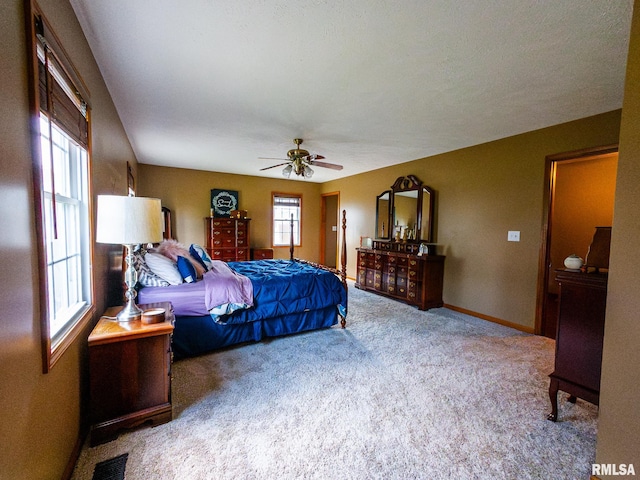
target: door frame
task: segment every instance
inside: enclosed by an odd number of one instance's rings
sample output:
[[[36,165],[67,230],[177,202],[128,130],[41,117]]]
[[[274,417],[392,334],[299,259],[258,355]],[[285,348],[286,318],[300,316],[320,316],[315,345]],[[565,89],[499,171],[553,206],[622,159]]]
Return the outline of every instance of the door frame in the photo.
[[[545,301],[547,294],[549,277],[551,230],[553,199],[557,166],[559,162],[591,157],[618,152],[619,144],[613,144],[595,147],[545,156],[543,211],[537,285],[535,320],[534,332],[537,336],[542,334],[543,321],[545,312]]]
[[[339,225],[340,200],[340,191],[335,191],[333,192],[325,193],[321,194],[321,206],[320,249],[320,264],[325,265],[326,229],[326,217],[327,213],[326,208],[326,203],[327,197],[337,196],[336,221],[336,225]],[[340,253],[340,237],[339,230],[336,239],[336,253],[335,266],[339,265],[338,261]]]

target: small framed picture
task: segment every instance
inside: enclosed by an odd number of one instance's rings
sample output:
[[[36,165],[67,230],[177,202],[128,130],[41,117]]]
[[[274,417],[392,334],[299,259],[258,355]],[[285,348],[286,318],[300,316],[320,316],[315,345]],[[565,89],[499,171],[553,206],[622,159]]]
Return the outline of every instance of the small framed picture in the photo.
[[[363,248],[372,248],[372,239],[371,237],[361,236],[360,239],[360,247]]]
[[[213,217],[230,217],[231,211],[238,209],[238,191],[219,189],[211,189],[211,197],[210,208]]]

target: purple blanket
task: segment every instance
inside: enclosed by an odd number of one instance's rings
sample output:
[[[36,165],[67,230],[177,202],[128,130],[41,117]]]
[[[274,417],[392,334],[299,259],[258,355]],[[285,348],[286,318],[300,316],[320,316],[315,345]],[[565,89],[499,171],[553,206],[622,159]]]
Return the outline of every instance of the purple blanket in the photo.
[[[230,313],[238,309],[253,307],[253,286],[250,279],[233,271],[224,261],[214,260],[212,268],[203,276],[205,287],[205,304],[208,311],[213,315],[222,315]]]

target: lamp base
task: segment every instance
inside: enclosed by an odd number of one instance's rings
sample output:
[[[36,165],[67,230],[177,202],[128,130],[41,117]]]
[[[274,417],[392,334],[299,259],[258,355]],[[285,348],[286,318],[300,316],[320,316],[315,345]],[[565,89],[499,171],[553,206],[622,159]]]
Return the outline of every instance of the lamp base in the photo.
[[[141,319],[142,311],[131,299],[125,306],[116,316],[116,320],[119,322],[127,322],[139,320]]]
[[[127,302],[121,312],[116,315],[117,322],[127,322],[140,320],[142,312],[135,303],[135,299],[137,295],[135,288],[137,281],[137,273],[134,267],[134,258],[133,251],[134,245],[126,244],[126,255],[125,259],[126,267],[124,278],[126,287],[125,296],[127,298]]]

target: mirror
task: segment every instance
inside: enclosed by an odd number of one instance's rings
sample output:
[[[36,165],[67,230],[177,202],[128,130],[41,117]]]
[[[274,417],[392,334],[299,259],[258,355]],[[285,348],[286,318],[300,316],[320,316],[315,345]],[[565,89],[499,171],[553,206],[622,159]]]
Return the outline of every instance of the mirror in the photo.
[[[391,191],[386,191],[377,196],[376,211],[376,224],[375,237],[381,239],[390,239],[390,231],[389,227],[391,223],[391,208],[390,204],[391,198]]]
[[[418,217],[417,218],[418,210],[418,190],[404,191],[394,192],[394,240],[413,240],[417,239]]]
[[[427,243],[433,242],[433,235],[432,226],[434,202],[434,195],[432,189],[426,186],[423,186],[421,191],[422,195],[421,218],[420,232],[421,236],[421,240]]]
[[[390,191],[385,191],[377,197],[377,206],[376,235],[380,238],[395,241],[432,242],[432,226],[434,203],[434,195],[432,189],[424,185],[416,176],[410,175],[406,177],[399,177],[392,186]],[[387,222],[383,233],[382,228],[384,218]],[[387,226],[391,225],[391,231]]]

